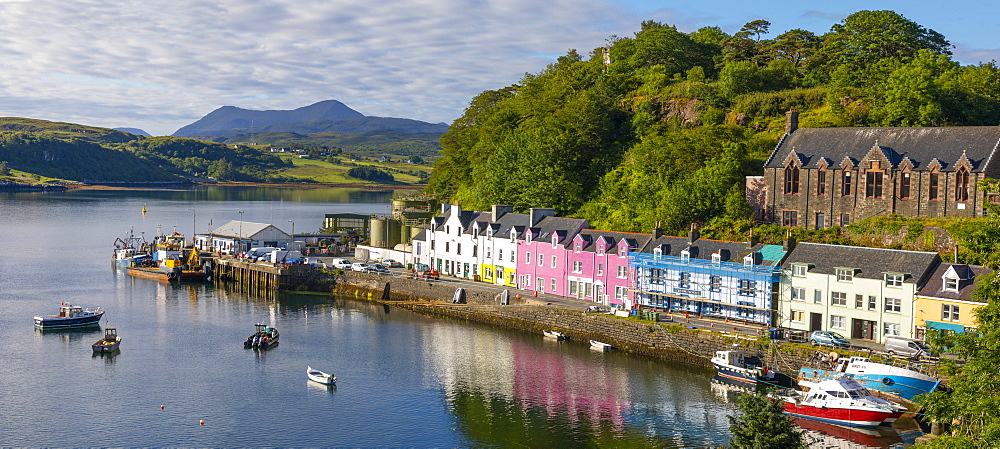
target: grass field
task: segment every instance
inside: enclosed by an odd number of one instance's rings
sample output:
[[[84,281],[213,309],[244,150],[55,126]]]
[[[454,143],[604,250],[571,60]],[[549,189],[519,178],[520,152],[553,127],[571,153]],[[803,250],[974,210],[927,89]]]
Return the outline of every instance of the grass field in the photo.
[[[302,181],[335,184],[352,183],[356,184],[368,182],[347,176],[347,171],[356,166],[367,165],[377,167],[392,173],[397,183],[415,185],[420,183],[420,177],[415,173],[423,172],[429,175],[431,171],[431,167],[427,165],[411,164],[399,162],[348,161],[338,164],[332,164],[324,161],[312,159],[303,159],[293,155],[280,155],[281,159],[292,161],[293,167],[280,170],[279,174],[286,177],[291,181]],[[414,172],[413,174],[405,172]]]

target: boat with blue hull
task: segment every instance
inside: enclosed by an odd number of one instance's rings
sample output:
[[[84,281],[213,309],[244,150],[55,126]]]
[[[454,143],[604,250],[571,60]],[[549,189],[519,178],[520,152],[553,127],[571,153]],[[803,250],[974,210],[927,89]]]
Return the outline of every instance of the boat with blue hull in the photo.
[[[99,307],[95,310],[85,309],[81,307],[70,305],[65,303],[61,303],[58,315],[34,316],[35,327],[42,329],[66,328],[94,326],[98,325],[100,320],[105,312]]]
[[[874,362],[864,357],[855,356],[848,359],[840,359],[833,361],[834,367],[801,368],[799,372],[799,380],[816,382],[822,379],[834,378],[846,374],[850,375],[859,383],[866,388],[887,393],[908,401],[913,401],[915,396],[933,391],[939,386],[940,380],[912,369]]]
[[[728,379],[753,385],[760,383],[778,384],[777,371],[767,369],[759,357],[749,355],[741,349],[732,349],[734,350],[717,351],[711,361],[712,365],[716,368],[719,376]]]

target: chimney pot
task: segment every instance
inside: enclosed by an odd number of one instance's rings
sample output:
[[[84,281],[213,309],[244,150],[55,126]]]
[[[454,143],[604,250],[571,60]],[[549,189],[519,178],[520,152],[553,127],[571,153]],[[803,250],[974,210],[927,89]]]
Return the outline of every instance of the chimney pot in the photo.
[[[799,112],[796,110],[792,109],[786,112],[786,117],[785,130],[786,134],[790,134],[797,130],[798,126],[798,120]]]

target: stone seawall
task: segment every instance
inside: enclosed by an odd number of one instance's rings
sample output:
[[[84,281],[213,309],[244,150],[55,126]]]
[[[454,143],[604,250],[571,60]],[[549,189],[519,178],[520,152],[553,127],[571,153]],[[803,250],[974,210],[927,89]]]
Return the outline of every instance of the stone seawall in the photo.
[[[384,302],[425,315],[460,319],[541,334],[541,330],[552,330],[564,333],[573,341],[588,344],[589,340],[596,340],[613,345],[617,350],[690,365],[710,367],[709,360],[716,350],[730,349],[733,344],[738,344],[763,355],[768,366],[793,375],[815,354],[816,350],[771,343],[768,339],[706,330],[692,329],[676,324],[580,312],[548,306],[537,298],[510,296],[510,305],[500,305],[500,292],[504,289],[486,284],[478,285],[351,273],[345,273],[336,279],[334,292],[341,295]],[[464,288],[466,304],[453,304],[452,299],[458,287]]]

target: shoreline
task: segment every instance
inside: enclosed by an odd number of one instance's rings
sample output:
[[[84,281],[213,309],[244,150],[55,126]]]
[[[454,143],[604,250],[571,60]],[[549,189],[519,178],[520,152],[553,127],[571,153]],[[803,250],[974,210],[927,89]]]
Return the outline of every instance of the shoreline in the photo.
[[[244,187],[256,187],[312,189],[348,188],[366,190],[417,190],[424,189],[424,185],[361,184],[346,183],[342,184],[330,183],[266,183],[244,182],[218,183],[190,182],[192,183],[164,183],[157,186],[137,184],[131,185],[89,184],[68,184],[48,187],[47,189],[82,190],[104,190],[141,191],[184,190],[177,187],[184,186],[211,186]],[[24,188],[24,190],[46,190],[41,188]]]

